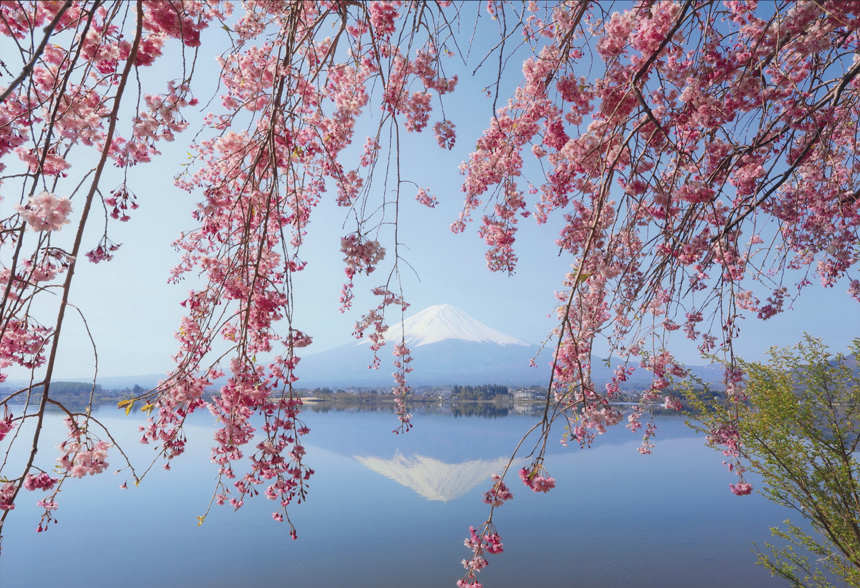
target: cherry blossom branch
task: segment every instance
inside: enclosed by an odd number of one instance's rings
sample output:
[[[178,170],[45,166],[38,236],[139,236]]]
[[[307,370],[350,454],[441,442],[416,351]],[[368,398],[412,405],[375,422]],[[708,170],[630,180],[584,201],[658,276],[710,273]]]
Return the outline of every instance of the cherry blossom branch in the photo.
[[[63,16],[72,5],[72,0],[66,0],[57,12],[49,24],[43,29],[44,35],[42,40],[39,45],[33,53],[29,62],[23,67],[21,72],[18,77],[13,80],[0,95],[0,105],[4,102],[24,80],[31,76],[36,63],[41,56],[50,38]]]
[[[103,169],[107,159],[116,124],[122,94],[133,65],[142,34],[143,0],[138,0],[137,27],[129,58],[126,62],[117,90],[108,130],[99,163],[83,208],[72,252],[73,258],[67,271],[63,287],[63,294],[55,325],[51,347],[47,365],[32,446],[22,479],[26,476],[32,467],[39,448],[39,442],[46,406],[49,396],[49,390],[57,353],[59,340],[77,257],[80,249],[87,218],[98,184]],[[23,480],[15,488],[8,501],[13,504],[23,484]],[[9,511],[5,509],[0,517],[0,538],[2,538],[2,529]]]

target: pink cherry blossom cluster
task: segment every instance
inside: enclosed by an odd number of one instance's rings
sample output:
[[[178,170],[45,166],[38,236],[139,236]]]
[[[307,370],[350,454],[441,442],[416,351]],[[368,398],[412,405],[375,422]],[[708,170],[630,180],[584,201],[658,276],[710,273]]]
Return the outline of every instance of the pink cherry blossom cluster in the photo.
[[[727,457],[729,461],[723,461],[723,465],[731,472],[735,473],[740,481],[736,484],[730,484],[731,491],[736,495],[747,495],[752,491],[752,485],[745,481],[744,474],[746,470],[741,461],[741,438],[736,423],[730,422],[708,432],[707,441],[708,445],[722,450],[723,455]]]
[[[653,449],[654,445],[651,441],[656,434],[656,426],[652,420],[647,423],[641,446],[636,449],[640,454],[647,455],[651,454]]]
[[[740,453],[740,437],[739,432],[735,423],[727,423],[722,426],[709,432],[707,438],[709,444],[718,447],[723,447],[722,452],[726,457],[737,457]]]
[[[111,446],[110,442],[100,441],[90,447],[86,445],[82,446],[75,442],[62,442],[60,448],[64,455],[58,459],[59,464],[73,477],[81,478],[87,475],[93,475],[101,473],[108,467],[107,458],[107,451]]]
[[[580,422],[579,424],[569,426],[567,431],[562,436],[560,442],[563,446],[567,447],[570,441],[578,442],[581,448],[588,448],[595,440],[598,433],[585,426]]]
[[[627,381],[630,375],[632,375],[635,371],[635,367],[620,365],[615,367],[609,383],[606,384],[607,397],[611,399],[616,398],[621,390],[621,384]]]
[[[185,100],[190,78],[179,82],[167,81],[167,95],[140,95],[148,109],[130,123],[117,107],[131,92],[128,80],[136,74],[129,67],[151,66],[161,55],[167,37],[182,38],[190,48],[199,46],[199,32],[214,19],[226,16],[232,5],[216,2],[194,1],[182,2],[107,3],[32,3],[28,5],[0,5],[0,35],[23,38],[34,33],[52,35],[44,50],[31,48],[24,61],[34,58],[31,76],[20,87],[9,87],[0,109],[0,159],[16,153],[34,185],[44,185],[46,190],[14,208],[19,214],[4,221],[4,235],[27,223],[33,231],[42,233],[28,254],[17,237],[2,239],[2,247],[11,243],[21,251],[0,274],[5,285],[0,320],[0,370],[14,364],[33,370],[43,365],[61,325],[43,326],[31,311],[33,301],[42,296],[50,282],[81,259],[87,237],[67,252],[51,244],[52,234],[72,221],[72,202],[51,192],[67,178],[77,174],[72,193],[82,200],[75,216],[86,220],[103,187],[99,183],[105,159],[91,170],[79,169],[79,162],[99,161],[102,156],[123,168],[150,160],[157,141],[170,139],[185,126],[179,109],[191,104]],[[73,478],[104,471],[108,444],[85,435],[72,437],[61,446],[61,464]],[[125,182],[105,200],[108,216],[125,222],[129,210],[138,207]],[[108,239],[107,226],[97,246],[85,255],[93,262],[108,261],[119,246]],[[56,504],[52,498],[42,501],[47,513],[41,522],[49,522]],[[25,478],[24,485],[48,488],[45,478]],[[96,158],[83,152],[95,148]],[[12,426],[4,420],[0,430]],[[0,173],[7,167],[0,162]]]
[[[367,336],[371,343],[370,348],[374,353],[373,361],[368,369],[378,369],[380,362],[377,353],[386,343],[385,336],[388,329],[384,314],[385,310],[388,306],[399,306],[402,314],[410,305],[399,295],[392,292],[384,286],[372,289],[373,294],[383,298],[376,308],[372,309],[355,324],[353,334],[357,339],[363,338],[365,331],[372,327],[374,331]],[[404,363],[398,360],[399,368],[407,368],[410,360]],[[403,372],[403,379],[405,385],[405,374],[409,372],[411,368]],[[409,356],[404,344],[405,352],[401,355]],[[404,385],[396,380],[399,387]]]
[[[452,121],[446,120],[436,122],[433,128],[435,136],[440,147],[449,150],[453,149],[456,139],[455,125]]]
[[[18,152],[18,148],[24,145],[29,135],[29,130],[25,127],[14,124],[15,121],[28,116],[29,112],[26,104],[17,94],[13,94],[0,105],[0,159],[12,152]],[[0,172],[3,172],[7,166],[3,163],[0,163]]]
[[[230,14],[231,8],[228,4],[222,7],[220,3],[208,2],[161,2],[149,0],[144,3],[144,10],[146,29],[154,33],[181,40],[183,44],[189,47],[196,47],[200,45],[200,31],[207,27],[210,21],[216,17],[221,18]]]
[[[393,389],[393,393],[395,397],[396,413],[400,424],[394,431],[396,434],[408,432],[412,427],[411,420],[412,415],[409,412],[406,400],[411,389],[407,384],[407,376],[413,369],[410,365],[412,359],[410,351],[406,345],[404,340],[395,345],[393,352],[395,359],[394,363],[396,371],[392,374],[396,385]]]
[[[732,493],[739,496],[752,494],[751,493],[753,489],[752,484],[741,481],[736,484],[730,484],[730,489]]]
[[[500,537],[491,521],[486,521],[479,531],[470,526],[469,531],[470,535],[464,540],[464,545],[474,552],[471,559],[462,561],[462,565],[466,568],[467,572],[465,576],[456,583],[459,588],[479,588],[483,585],[478,582],[475,574],[486,567],[488,563],[484,553],[493,554],[503,553],[503,545]]]
[[[104,199],[105,205],[112,208],[109,214],[113,218],[125,222],[129,220],[128,213],[129,209],[136,210],[139,206],[135,195],[128,190],[127,186],[124,184],[112,191],[110,196]]]
[[[16,425],[12,419],[12,414],[9,410],[8,406],[4,406],[4,414],[2,419],[0,419],[0,441],[2,441],[11,430],[13,430]]]
[[[640,364],[641,368],[650,371],[654,374],[652,383],[650,388],[644,392],[628,417],[627,428],[634,432],[638,431],[642,427],[640,420],[646,409],[650,409],[654,402],[661,399],[661,395],[670,385],[670,377],[685,378],[688,372],[681,365],[677,363],[668,351],[663,350],[652,354],[645,354]],[[651,454],[654,446],[653,439],[656,427],[652,420],[647,424],[642,443],[637,450],[642,454]],[[671,394],[666,394],[662,399],[662,406],[667,409],[680,411],[684,408],[682,403]],[[622,367],[617,369],[615,379],[622,382],[633,369],[629,367]],[[609,388],[614,384],[610,383]]]
[[[58,523],[54,513],[58,509],[59,505],[56,501],[56,497],[59,491],[58,487],[51,496],[38,500],[36,504],[44,510],[36,531],[40,533],[48,530],[51,522]]]
[[[25,289],[33,283],[50,282],[63,272],[68,269],[73,258],[61,249],[56,249],[48,248],[36,263],[32,259],[24,260],[21,265],[23,271],[19,274],[20,278],[18,281],[20,286]]]
[[[19,213],[24,221],[28,223],[31,229],[36,232],[45,231],[59,231],[62,226],[71,222],[68,218],[72,211],[71,202],[66,198],[61,198],[52,193],[44,191],[38,195],[31,197],[26,208],[15,204],[15,208]]]
[[[14,499],[17,489],[17,485],[13,482],[6,482],[0,489],[0,511],[9,511],[15,509]]]
[[[315,471],[303,463],[305,449],[298,437],[309,434],[310,430],[297,417],[302,401],[297,398],[286,401],[281,400],[275,408],[274,414],[267,416],[263,430],[267,439],[256,445],[257,451],[251,458],[252,468],[248,474],[233,484],[239,493],[238,497],[230,499],[230,504],[237,508],[243,505],[245,496],[256,494],[254,486],[267,484],[264,494],[270,500],[279,501],[280,510],[272,513],[273,521],[282,522],[285,518],[289,520],[286,508],[295,498],[299,504],[305,499],[308,487],[307,482]],[[233,476],[232,469],[228,460],[217,458],[222,467],[222,473],[229,478]],[[215,497],[218,503],[224,503],[229,492],[225,487],[225,492]],[[295,537],[295,529],[291,526],[291,536]],[[215,450],[226,456],[225,451]],[[228,457],[235,458],[235,454]]]
[[[61,454],[57,461],[70,477],[81,478],[87,475],[94,475],[104,472],[108,465],[107,461],[108,449],[113,445],[105,441],[93,441],[86,425],[79,424],[75,418],[67,416],[64,421],[69,431],[69,437],[58,446]]]
[[[294,495],[304,496],[307,471],[294,420],[298,411],[291,385],[296,381],[297,350],[310,338],[293,336],[291,276],[305,267],[298,254],[314,210],[329,183],[337,189],[336,204],[356,210],[356,202],[366,191],[365,176],[370,177],[381,145],[369,136],[357,168],[345,168],[339,155],[354,142],[355,122],[368,103],[373,85],[380,83],[384,121],[401,119],[407,131],[421,131],[430,123],[431,97],[452,92],[458,80],[441,75],[434,35],[410,55],[391,42],[393,31],[420,16],[415,6],[389,2],[339,8],[327,3],[248,5],[233,30],[239,38],[234,51],[220,58],[223,114],[206,115],[209,136],[192,146],[193,166],[177,180],[178,187],[205,195],[194,216],[201,226],[175,243],[184,256],[172,279],[202,269],[208,284],[191,293],[183,304],[188,313],[176,335],[181,345],[174,374],[160,387],[155,405],[159,411],[145,431],[144,439],[161,443],[167,460],[183,451],[182,430],[185,416],[200,407],[204,382],[195,382],[193,375],[206,370],[204,362],[216,335],[233,345],[229,379],[209,406],[222,422],[212,453],[224,479],[233,479],[238,494],[231,499],[222,487],[215,501],[239,507],[263,479],[276,480],[265,494],[279,498],[284,509],[273,514],[275,520],[288,520],[285,508]],[[372,272],[384,259],[385,248],[376,240],[368,239],[360,217],[359,230],[341,238],[348,281],[341,293],[342,311],[351,306],[355,276]],[[185,106],[186,85],[176,85],[164,96],[147,96],[148,113],[139,114],[137,138],[158,137],[181,130],[180,108]],[[387,306],[407,304],[386,286],[372,290],[383,302],[356,322],[355,335],[360,338],[368,334],[374,354],[385,344]],[[395,390],[400,431],[411,427],[406,403],[411,357],[403,341],[395,347]],[[243,477],[232,469],[255,433],[250,420],[255,413],[263,415],[271,428]],[[256,353],[273,351],[272,342],[280,340],[287,350],[265,366],[255,363]],[[454,145],[454,123],[445,120],[434,128],[443,145]],[[232,121],[240,115],[254,122],[242,130],[232,129]],[[283,338],[273,330],[278,320],[287,320],[289,335]],[[347,60],[337,44],[350,36]],[[323,23],[334,23],[337,33],[332,38]],[[221,312],[225,305],[236,305],[235,314]],[[210,322],[213,316],[232,317],[216,323]],[[372,367],[381,365],[375,354]]]
[[[366,331],[372,327],[374,332],[367,336],[371,343],[370,349],[377,352],[385,343],[384,335],[388,328],[381,308],[372,309],[355,324],[353,332],[353,336],[357,339],[363,338]],[[378,367],[378,362],[374,362],[373,368]]]
[[[341,238],[341,252],[345,254],[344,261],[346,265],[344,270],[349,282],[343,286],[341,294],[341,313],[351,307],[353,279],[356,274],[364,274],[368,275],[373,272],[385,256],[385,248],[380,245],[379,241],[365,239],[358,232]]]
[[[420,188],[416,196],[416,200],[421,204],[430,208],[434,208],[438,203],[436,197],[430,194],[428,190],[424,188]]]
[[[23,488],[28,491],[43,490],[47,491],[53,489],[54,485],[59,481],[58,478],[53,478],[48,474],[44,472],[37,475],[29,474],[25,477],[23,484]]]
[[[0,342],[0,368],[4,368],[14,364],[30,369],[43,365],[45,361],[45,353],[48,341],[50,341],[51,329],[33,324],[29,321],[22,321],[12,318],[6,324],[6,329]]]
[[[21,147],[15,150],[20,159],[27,164],[30,172],[36,174],[41,174],[46,176],[57,175],[65,177],[64,172],[72,166],[65,159],[54,152],[49,152],[45,154],[43,160],[34,150]]]
[[[457,77],[445,78],[438,75],[438,71],[434,66],[436,52],[434,47],[424,51],[419,51],[415,59],[410,60],[403,56],[399,48],[395,47],[391,49],[393,58],[388,80],[382,97],[383,107],[387,112],[396,115],[401,113],[405,115],[405,128],[410,132],[420,132],[426,127],[429,121],[431,109],[431,90],[435,90],[440,96],[453,91],[458,81]],[[454,126],[443,121],[433,127],[439,143],[443,148],[453,144],[455,137]],[[408,92],[409,76],[419,78],[424,87],[423,91]]]
[[[684,408],[683,404],[676,398],[672,394],[665,396],[663,407],[670,410],[680,411]]]
[[[483,498],[483,502],[491,505],[494,507],[501,506],[504,502],[513,498],[513,495],[499,475],[494,473],[492,476],[493,481],[493,485],[490,490],[485,493]]]
[[[729,364],[743,311],[766,320],[787,308],[788,290],[776,278],[782,267],[813,268],[825,287],[846,276],[855,263],[860,213],[856,192],[844,188],[859,171],[853,141],[834,121],[857,118],[857,69],[837,55],[833,43],[838,29],[858,43],[856,9],[843,4],[830,9],[795,4],[777,21],[744,3],[690,5],[667,1],[629,8],[609,16],[591,6],[570,4],[553,8],[553,23],[536,15],[539,6],[529,4],[529,23],[541,24],[549,41],[523,63],[523,81],[507,104],[495,113],[477,147],[463,167],[464,211],[451,228],[459,233],[486,196],[495,204],[478,232],[488,244],[488,267],[510,273],[515,265],[513,214],[525,210],[530,194],[539,194],[534,215],[544,223],[555,210],[563,210],[565,224],[558,243],[572,257],[573,269],[560,296],[558,342],[553,360],[553,391],[560,407],[581,412],[564,435],[586,443],[617,419],[589,382],[593,339],[606,336],[610,347],[628,361],[641,353],[649,339],[657,349],[639,364],[653,373],[653,385],[629,417],[629,428],[638,431],[645,406],[659,400],[668,408],[681,410],[681,402],[665,392],[673,378],[687,377],[665,348],[670,333],[680,329],[706,354],[723,348]],[[577,78],[577,64],[585,44],[575,41],[586,29],[597,36],[597,49],[607,69],[597,80]],[[777,219],[782,256],[769,268],[756,262],[754,245],[765,242],[760,227],[765,218]],[[511,189],[523,176],[523,151],[528,148],[547,170],[543,185],[511,199]],[[737,134],[735,120],[773,108],[750,135]],[[840,97],[814,81],[824,62],[840,63],[827,88],[842,88]],[[704,7],[724,16],[737,44],[726,47],[724,26],[698,16]],[[752,276],[770,286],[772,294],[763,304],[752,290],[738,286]],[[611,399],[634,368],[620,365],[604,394]],[[729,369],[724,380],[731,399],[744,400],[742,381]],[[649,424],[640,451],[650,453],[653,423]],[[746,249],[740,244],[741,224],[753,235]],[[702,327],[710,317],[724,317],[712,331]],[[796,32],[816,30],[816,42]],[[773,165],[791,171],[776,179]],[[853,18],[849,33],[839,21]],[[536,43],[535,28],[523,32]],[[681,325],[671,319],[686,316]]]
[[[547,493],[555,487],[555,478],[549,477],[541,463],[534,463],[528,468],[524,467],[519,472],[519,476],[525,485],[535,492],[540,492]]]
[[[58,509],[58,504],[53,501],[45,499],[40,499],[42,500],[37,501],[37,505],[43,508],[47,511],[52,511]]]
[[[181,113],[184,107],[197,105],[196,99],[188,99],[189,87],[184,84],[177,84],[173,81],[168,81],[168,89],[165,95],[143,95],[148,111],[140,111],[134,122],[133,137],[129,144],[140,151],[141,155],[132,160],[136,163],[144,163],[148,161],[149,154],[159,154],[153,145],[160,140],[171,142],[175,139],[175,134],[184,131],[188,125]]]
[[[95,264],[113,259],[113,254],[120,248],[121,244],[114,243],[105,236],[103,236],[96,248],[86,253],[86,256],[90,262]]]

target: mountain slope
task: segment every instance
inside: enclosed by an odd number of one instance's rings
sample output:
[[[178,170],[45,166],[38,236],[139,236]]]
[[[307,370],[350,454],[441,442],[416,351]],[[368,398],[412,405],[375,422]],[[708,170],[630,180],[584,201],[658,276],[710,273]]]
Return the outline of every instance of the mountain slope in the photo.
[[[431,306],[398,324],[389,327],[387,334],[389,339],[399,341],[403,335],[410,349],[451,339],[484,343],[491,343],[504,346],[510,345],[529,346],[526,342],[504,334],[481,323],[455,307],[446,304]],[[368,345],[370,340],[366,338],[357,344]]]
[[[414,371],[408,377],[409,385],[465,385],[498,384],[512,386],[539,384],[543,386],[548,384],[553,348],[547,348],[538,356],[539,347],[512,337],[481,323],[455,307],[448,305],[435,305],[424,310],[387,329],[388,344],[379,351],[380,369],[367,369],[374,359],[367,339],[326,351],[303,356],[297,368],[298,386],[303,388],[326,387],[366,387],[389,388],[393,385],[393,344],[404,336],[412,354]],[[118,378],[99,378],[99,383],[108,388],[124,388],[138,384],[145,388],[154,387],[164,374]],[[690,366],[691,371],[707,382],[721,382],[723,369],[717,365],[705,366]],[[592,373],[595,384],[601,387],[611,379],[612,372],[599,358],[592,358]],[[651,383],[652,373],[638,368],[623,388],[644,389]],[[537,367],[529,366],[533,357]],[[223,380],[215,383],[217,387],[223,384]],[[616,359],[611,366],[619,365]],[[16,382],[6,382],[13,387]]]
[[[409,385],[465,385],[498,384],[513,386],[538,384],[543,386],[548,385],[553,348],[545,348],[537,358],[539,347],[507,335],[477,321],[462,311],[450,305],[437,305],[428,308],[389,328],[386,334],[388,344],[379,351],[380,369],[367,369],[373,358],[368,339],[303,357],[297,369],[299,387],[392,387],[393,358],[391,354],[392,344],[404,336],[413,356],[413,371],[408,377]],[[706,382],[717,383],[722,381],[722,368],[716,365],[706,366],[690,366],[691,371]],[[650,385],[654,374],[638,368],[622,388],[643,390]],[[612,372],[599,358],[592,358],[592,376],[596,385],[601,387],[611,380]],[[614,360],[611,367],[618,365],[620,361]],[[533,358],[537,367],[529,366]]]
[[[408,378],[412,385],[472,384],[495,383],[513,385],[541,383],[548,381],[549,371],[546,360],[537,362],[542,368],[530,368],[530,362],[539,348],[483,324],[451,305],[437,305],[430,307],[389,328],[386,334],[389,344],[379,351],[381,365],[378,370],[367,369],[373,358],[368,339],[304,357],[298,367],[299,385],[305,387],[328,386],[391,386],[394,368],[390,345],[404,336],[413,358],[412,366],[414,370]]]

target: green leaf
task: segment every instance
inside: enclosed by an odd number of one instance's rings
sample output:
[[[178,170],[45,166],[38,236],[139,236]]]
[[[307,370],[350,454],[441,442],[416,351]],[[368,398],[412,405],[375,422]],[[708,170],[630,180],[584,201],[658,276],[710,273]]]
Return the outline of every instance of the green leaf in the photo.
[[[119,402],[117,406],[121,408],[125,407],[125,414],[127,417],[130,413],[135,403],[135,399],[130,399],[128,400],[124,400]]]

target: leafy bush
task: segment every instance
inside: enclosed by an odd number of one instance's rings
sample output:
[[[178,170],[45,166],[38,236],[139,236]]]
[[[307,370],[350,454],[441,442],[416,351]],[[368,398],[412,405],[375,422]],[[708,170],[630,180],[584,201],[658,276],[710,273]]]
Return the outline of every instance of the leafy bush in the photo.
[[[700,411],[695,428],[709,433],[709,443],[740,462],[729,465],[742,476],[745,469],[758,473],[764,481],[763,495],[773,501],[793,509],[810,522],[817,534],[813,536],[787,520],[785,529],[773,528],[771,533],[789,542],[787,547],[768,546],[770,553],[759,552],[759,563],[797,587],[829,587],[826,572],[841,579],[851,586],[860,586],[860,467],[856,455],[860,441],[860,373],[857,368],[857,358],[860,353],[860,339],[853,341],[852,356],[831,356],[821,341],[808,337],[794,348],[770,350],[771,360],[766,364],[741,362],[745,375],[745,392],[723,401],[699,399],[696,403]],[[736,427],[734,443],[725,436],[714,433]],[[796,551],[795,546],[815,557],[815,563],[811,565],[809,556]]]

